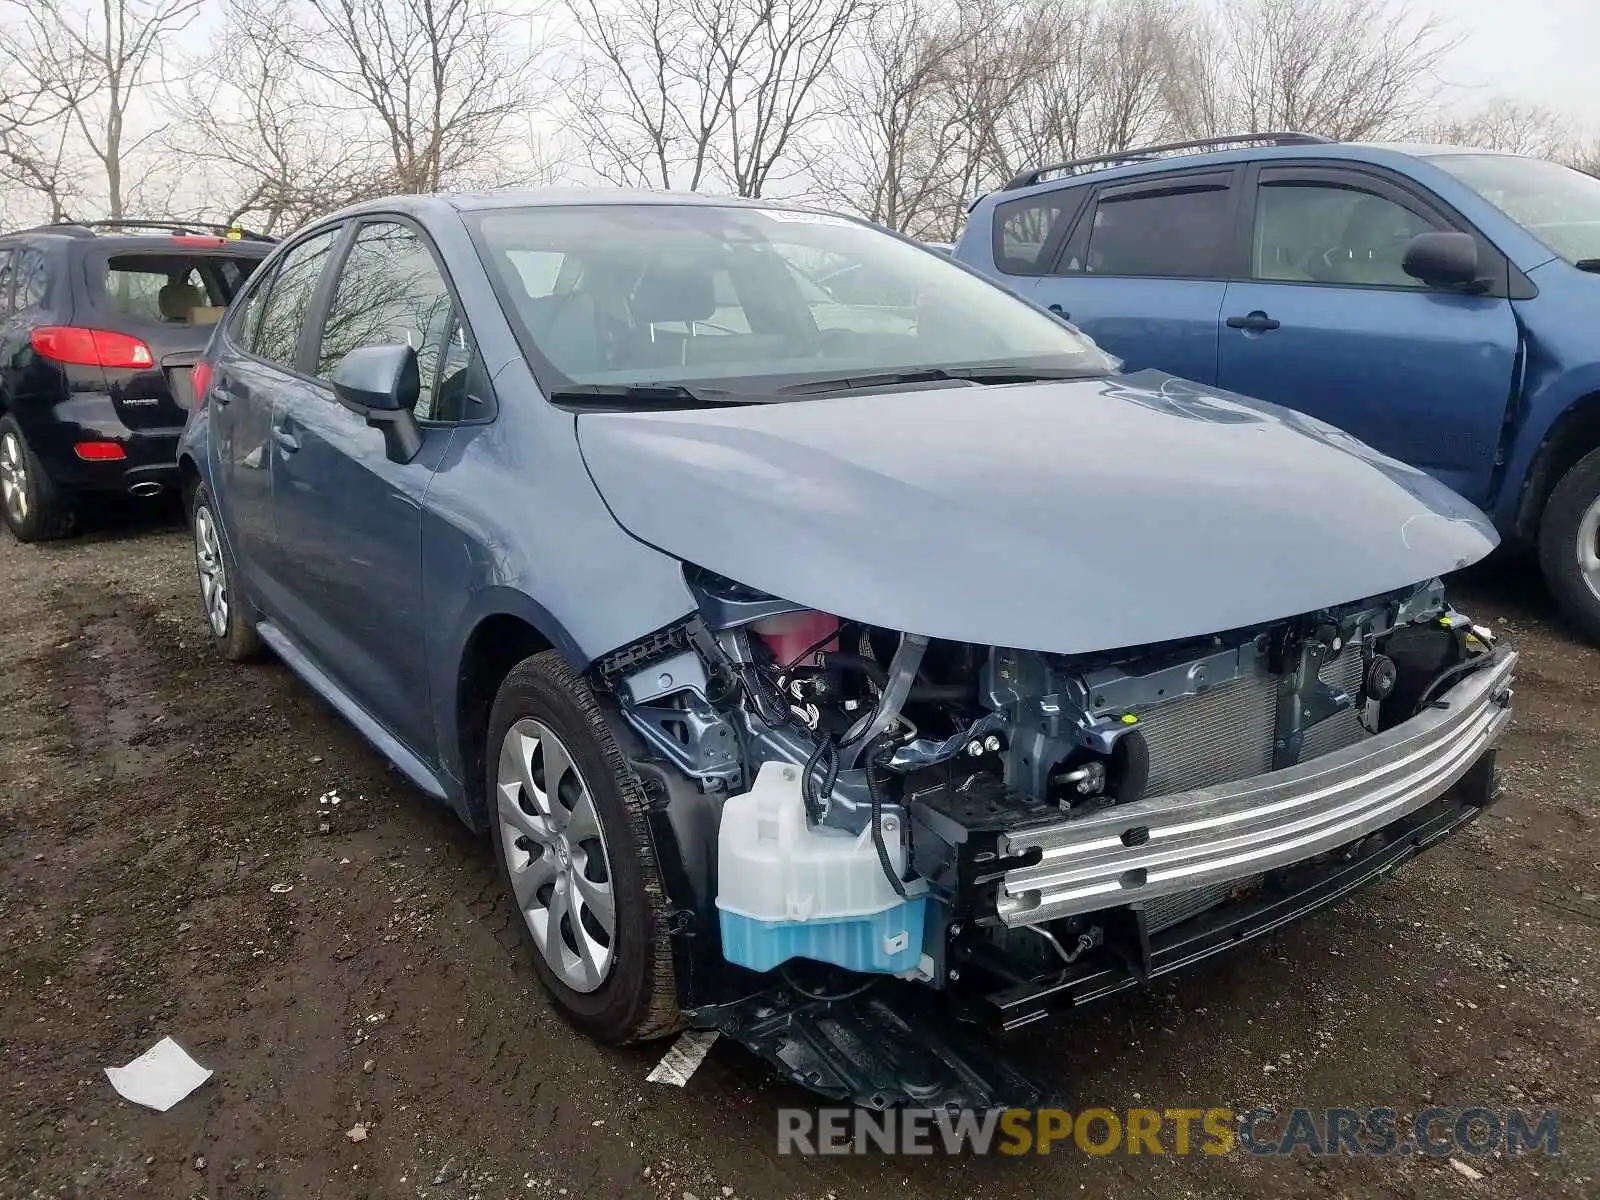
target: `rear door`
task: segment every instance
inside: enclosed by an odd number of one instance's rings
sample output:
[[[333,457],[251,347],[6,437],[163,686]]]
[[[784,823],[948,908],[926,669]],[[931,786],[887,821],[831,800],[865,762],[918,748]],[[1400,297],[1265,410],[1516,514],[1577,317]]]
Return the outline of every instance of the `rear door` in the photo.
[[[374,218],[360,223],[318,305],[321,312],[304,361],[308,385],[282,394],[273,414],[273,435],[279,457],[272,480],[277,525],[285,555],[293,560],[284,615],[293,635],[366,711],[427,761],[437,761],[425,668],[421,573],[421,513],[424,496],[460,416],[475,355],[441,265],[420,229],[400,219]],[[416,350],[422,391],[414,413],[422,436],[422,450],[409,462],[397,463],[386,457],[384,436],[336,400],[331,381],[345,355],[358,347],[403,344]]]
[[[1051,266],[1035,283],[1033,297],[1089,334],[1100,345],[1123,359],[1129,370],[1152,367],[1203,383],[1216,383],[1218,323],[1235,244],[1233,234],[1241,171],[1231,168],[1184,171],[1098,185],[1054,250]]]
[[[1507,264],[1490,243],[1479,237],[1481,273],[1493,283],[1482,295],[1431,289],[1402,270],[1405,245],[1418,232],[1456,229],[1478,235],[1440,206],[1388,175],[1338,165],[1260,166],[1241,227],[1248,240],[1248,269],[1227,288],[1220,348],[1220,382],[1225,388],[1299,409],[1345,430],[1383,452],[1427,471],[1467,497],[1481,502],[1487,494],[1519,352],[1519,330],[1507,292]]]
[[[277,396],[309,386],[300,370],[301,336],[321,274],[329,262],[340,228],[318,230],[288,248],[263,277],[254,281],[231,312],[215,362],[208,406],[219,501],[236,561],[271,616],[281,606],[284,573],[293,569],[279,554],[272,504],[274,452],[270,421]]]
[[[107,388],[121,421],[133,430],[181,429],[194,398],[189,374],[225,310],[263,256],[260,251],[246,252],[231,247],[224,239],[165,239],[113,240],[89,246],[83,260],[87,277],[83,312],[75,323],[127,335],[145,345],[148,355],[136,351],[128,361],[106,366]],[[205,242],[205,248],[190,243]]]

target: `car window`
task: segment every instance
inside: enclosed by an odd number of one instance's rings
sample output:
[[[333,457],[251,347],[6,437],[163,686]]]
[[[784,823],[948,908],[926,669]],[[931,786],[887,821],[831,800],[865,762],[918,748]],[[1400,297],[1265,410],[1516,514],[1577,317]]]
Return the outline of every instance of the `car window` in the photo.
[[[1482,153],[1452,153],[1430,157],[1427,161],[1456,177],[1571,264],[1600,258],[1600,178],[1558,163],[1515,155]]]
[[[265,300],[252,344],[254,352],[260,357],[289,369],[297,369],[298,338],[321,273],[326,264],[339,230],[331,229],[315,235],[290,248],[282,258]]]
[[[1426,285],[1405,273],[1402,265],[1407,244],[1414,236],[1434,228],[1433,224],[1390,199],[1361,190],[1330,185],[1271,183],[1259,189],[1253,235],[1253,278],[1260,280],[1419,288]]]
[[[396,222],[380,221],[363,225],[343,263],[322,332],[315,373],[329,381],[346,354],[360,347],[405,344],[417,352],[421,393],[414,413],[420,419],[444,419],[437,403],[442,364],[452,355],[470,357],[465,331],[460,328],[449,289],[426,243],[413,229]]]
[[[555,291],[567,256],[559,251],[513,251],[508,253],[508,260],[517,271],[523,288],[530,297],[548,296]]]
[[[276,270],[275,266],[254,274],[230,312],[228,319],[228,334],[240,345],[248,349],[254,348],[255,335],[264,301],[270,289]]]
[[[1112,361],[1075,331],[1032,308],[998,285],[884,231],[847,218],[778,208],[644,203],[494,209],[469,218],[483,259],[542,384],[667,383],[699,379],[728,390],[781,394],[786,382],[857,372],[923,371],[935,367],[1015,365],[1096,374],[1112,369]],[[529,288],[520,258],[533,251],[563,254],[554,291]],[[817,280],[820,273],[840,284],[841,296]]]
[[[99,273],[97,304],[127,319],[152,324],[214,324],[220,319],[241,283],[257,259],[174,254],[167,252],[138,252],[113,255],[106,260]]]
[[[1126,195],[1101,196],[1090,220],[1083,266],[1088,274],[1190,278],[1212,278],[1219,272],[1229,233],[1229,190],[1224,187],[1205,187]]]
[[[998,269],[1006,274],[1025,275],[1045,274],[1051,265],[1043,259],[1045,251],[1069,213],[1065,192],[1058,191],[1020,199],[997,205],[995,212],[994,254]]]
[[[14,310],[12,302],[14,267],[14,251],[9,248],[0,249],[0,317],[10,316]]]
[[[20,311],[42,305],[46,296],[48,281],[48,262],[42,250],[29,247],[18,252],[16,263],[16,287],[15,306]]]

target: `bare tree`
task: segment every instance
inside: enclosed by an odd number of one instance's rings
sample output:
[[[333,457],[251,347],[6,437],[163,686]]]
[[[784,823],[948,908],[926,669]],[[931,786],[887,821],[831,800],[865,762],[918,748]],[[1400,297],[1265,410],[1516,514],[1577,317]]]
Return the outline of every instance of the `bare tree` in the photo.
[[[871,13],[868,0],[566,0],[580,39],[580,66],[574,86],[574,119],[587,145],[591,165],[606,178],[627,185],[700,188],[714,171],[725,185],[741,196],[761,196],[808,126],[821,120],[822,87],[850,30]]]
[[[432,193],[450,183],[494,181],[507,150],[500,137],[516,115],[534,100],[535,49],[518,35],[531,24],[491,7],[487,0],[309,0],[303,7],[304,21],[280,29],[277,49],[295,71],[326,86],[329,110],[352,119],[358,128],[375,131],[386,151],[393,190]]]
[[[956,166],[972,131],[947,98],[962,53],[979,35],[978,27],[963,21],[954,3],[885,7],[855,32],[845,61],[829,83],[830,105],[838,115],[829,123],[825,142],[810,162],[820,195],[895,230],[927,236],[942,231],[955,190]]]
[[[716,43],[714,59],[726,84],[729,110],[728,136],[723,147],[724,170],[739,196],[761,197],[796,138],[810,122],[822,116],[814,103],[819,85],[833,66],[834,57],[852,28],[871,14],[870,0],[747,0],[736,7],[735,38]]]
[[[1539,105],[1522,103],[1508,98],[1498,98],[1467,114],[1433,121],[1420,127],[1414,135],[1421,140],[1551,158],[1557,158],[1569,153],[1572,142],[1571,133],[1563,121],[1552,111]]]
[[[42,58],[33,52],[37,31],[23,6],[8,0],[0,9],[5,19],[0,24],[0,185],[20,191],[27,199],[20,207],[37,211],[41,200],[50,220],[63,220],[78,192],[76,173],[66,156],[67,124],[71,111],[94,94],[97,84],[87,62],[64,51]]]
[[[190,196],[191,203],[268,232],[280,232],[356,200],[397,190],[375,138],[334,109],[326,98],[309,92],[289,45],[297,32],[285,2],[264,4],[259,0],[230,0],[221,28],[204,54],[188,65],[183,84],[168,99],[176,134],[169,141],[175,153],[209,168],[198,173],[213,183],[204,195]]]
[[[1171,90],[1176,124],[1190,134],[1295,129],[1352,140],[1387,134],[1415,126],[1433,106],[1438,95],[1437,66],[1459,41],[1438,18],[1380,0],[1225,0],[1215,17],[1197,15],[1180,70],[1185,82]]]
[[[581,48],[573,95],[573,117],[589,162],[602,177],[623,186],[698,189],[705,178],[714,140],[723,132],[728,116],[729,91],[718,71],[712,43],[732,35],[733,5],[715,0],[706,4],[669,0],[565,0],[579,31]]]
[[[171,38],[191,24],[205,0],[105,0],[81,11],[50,0],[14,0],[20,21],[15,35],[18,57],[48,83],[48,93],[62,101],[72,133],[83,142],[104,178],[107,213],[114,219],[126,216],[132,185],[129,178],[130,159],[155,131],[139,134],[130,129],[129,112],[138,97],[158,81],[155,76]],[[47,156],[59,166],[62,146],[56,145],[57,155]]]

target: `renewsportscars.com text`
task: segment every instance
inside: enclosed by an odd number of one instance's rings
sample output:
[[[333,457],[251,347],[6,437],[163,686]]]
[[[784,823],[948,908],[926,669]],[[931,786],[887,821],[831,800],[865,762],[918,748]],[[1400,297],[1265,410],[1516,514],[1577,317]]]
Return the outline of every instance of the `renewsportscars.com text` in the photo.
[[[876,1112],[857,1108],[783,1109],[778,1112],[778,1153],[788,1155],[911,1154],[961,1153],[1019,1155],[1064,1152],[1097,1155],[1207,1155],[1308,1156],[1487,1155],[1495,1152],[1556,1154],[1559,1147],[1559,1112],[1480,1107],[1423,1109],[1407,1119],[1392,1108],[1254,1109],[1240,1112],[1228,1107],[1155,1109],[1090,1107],[1075,1112],[1056,1108],[962,1111],[905,1109]]]

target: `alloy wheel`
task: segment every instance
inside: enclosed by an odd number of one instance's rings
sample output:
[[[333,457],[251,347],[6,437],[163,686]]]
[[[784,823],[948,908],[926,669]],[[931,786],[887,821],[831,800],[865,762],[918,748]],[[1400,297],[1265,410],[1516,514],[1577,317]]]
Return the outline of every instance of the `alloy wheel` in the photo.
[[[226,637],[229,617],[229,596],[225,562],[222,555],[218,531],[209,507],[201,506],[196,510],[194,520],[196,554],[202,597],[203,611],[214,634],[220,638]]]
[[[1600,601],[1600,497],[1597,497],[1585,511],[1579,523],[1575,548],[1580,573],[1591,593]]]
[[[0,500],[13,524],[20,524],[27,519],[29,508],[26,457],[20,440],[14,432],[7,431],[0,439]]]
[[[503,739],[497,775],[496,817],[501,823],[500,843],[519,910],[542,957],[560,981],[578,993],[594,992],[607,979],[615,960],[616,920],[610,861],[593,794],[561,739],[543,723],[528,717],[514,723]]]

